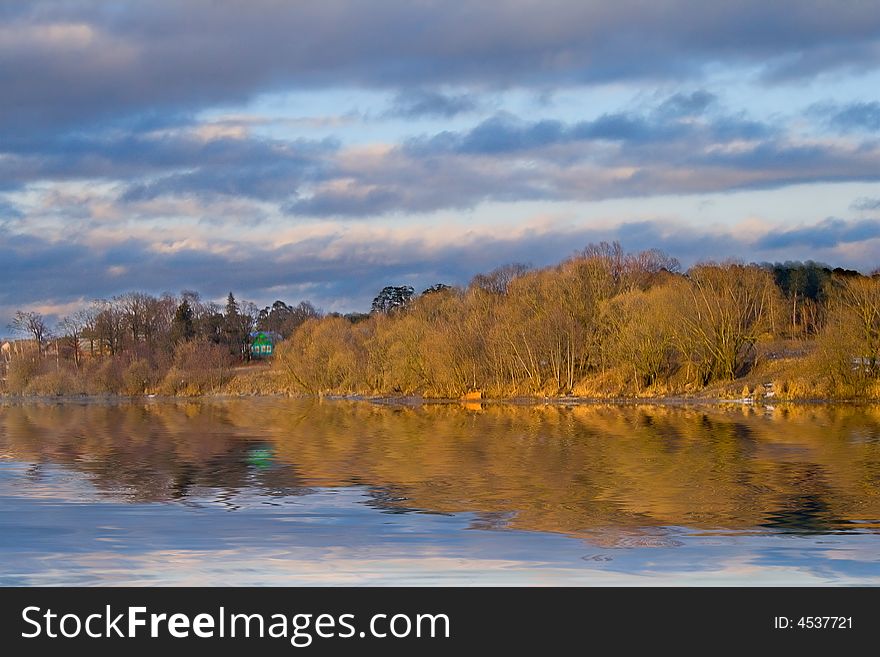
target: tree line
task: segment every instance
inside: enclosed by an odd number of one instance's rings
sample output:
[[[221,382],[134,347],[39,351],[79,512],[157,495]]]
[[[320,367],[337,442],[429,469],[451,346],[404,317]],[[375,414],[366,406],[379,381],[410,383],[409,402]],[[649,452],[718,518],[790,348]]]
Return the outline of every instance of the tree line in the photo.
[[[880,277],[810,262],[746,264],[735,261],[701,263],[683,272],[678,261],[657,249],[627,254],[618,243],[593,244],[557,265],[537,269],[513,263],[474,277],[466,287],[436,285],[417,296],[408,286],[386,287],[374,301],[370,315],[355,322],[336,316],[305,321],[279,351],[277,365],[291,387],[309,393],[393,393],[444,397],[475,396],[654,395],[687,394],[763,372],[776,379],[779,395],[842,397],[876,395],[880,366]]]
[[[52,329],[42,314],[32,311],[17,311],[8,328],[25,340],[9,349],[4,359],[6,391],[15,393],[47,394],[72,392],[141,394],[156,391],[172,394],[217,391],[230,377],[232,365],[249,361],[251,332],[266,331],[287,338],[306,320],[321,315],[308,300],[291,306],[280,300],[262,309],[250,302],[237,300],[230,291],[225,305],[203,300],[196,291],[185,291],[178,295],[167,294],[156,296],[140,292],[132,292],[93,302],[63,318]]]
[[[196,292],[157,296],[135,292],[96,302],[62,319],[53,330],[37,312],[18,312],[11,327],[36,345],[29,352],[5,355],[7,393],[99,392],[193,394],[223,390],[232,378],[232,366],[249,360],[249,334],[255,330],[275,332],[281,337],[272,372],[263,375],[260,390],[314,394],[418,394],[435,397],[587,396],[688,394],[742,380],[751,396],[757,379],[771,382],[775,394],[799,397],[880,397],[880,272],[867,275],[810,261],[777,263],[703,262],[683,272],[678,260],[656,249],[627,254],[619,243],[591,244],[558,264],[538,269],[516,262],[476,276],[464,287],[437,283],[419,293],[410,285],[387,285],[373,299],[369,313],[322,314],[308,300],[292,306],[280,301],[261,309],[230,294],[225,305],[203,300]]]

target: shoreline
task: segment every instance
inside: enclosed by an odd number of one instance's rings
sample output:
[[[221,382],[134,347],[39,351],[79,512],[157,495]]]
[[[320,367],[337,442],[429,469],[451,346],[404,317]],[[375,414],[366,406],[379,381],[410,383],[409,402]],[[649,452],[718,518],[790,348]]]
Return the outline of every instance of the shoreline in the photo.
[[[521,396],[504,398],[465,399],[424,397],[416,395],[312,394],[278,393],[210,393],[195,395],[168,395],[154,394],[132,395],[105,394],[51,395],[18,395],[0,394],[0,405],[37,403],[86,404],[149,402],[190,402],[256,399],[291,399],[321,401],[340,401],[363,402],[377,405],[414,407],[434,405],[487,406],[537,406],[550,405],[564,407],[591,406],[637,406],[641,405],[678,407],[697,406],[728,406],[770,409],[784,405],[807,406],[842,405],[861,406],[871,406],[880,405],[880,400],[867,398],[740,399],[734,398],[689,396],[647,397],[541,397]]]

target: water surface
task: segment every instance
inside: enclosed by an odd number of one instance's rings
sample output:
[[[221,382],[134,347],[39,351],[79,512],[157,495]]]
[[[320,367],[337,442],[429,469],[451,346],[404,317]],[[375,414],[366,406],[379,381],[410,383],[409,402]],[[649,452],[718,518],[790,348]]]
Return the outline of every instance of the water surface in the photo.
[[[880,584],[880,408],[848,406],[744,408],[641,406],[381,405],[364,402],[252,398],[190,402],[164,401],[0,404],[0,585],[526,584],[631,585],[674,584]]]

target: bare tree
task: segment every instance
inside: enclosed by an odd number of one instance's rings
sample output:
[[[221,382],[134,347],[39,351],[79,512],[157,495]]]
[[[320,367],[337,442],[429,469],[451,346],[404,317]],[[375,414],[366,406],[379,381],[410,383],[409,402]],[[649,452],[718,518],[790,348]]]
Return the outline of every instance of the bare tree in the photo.
[[[717,379],[728,380],[735,379],[752,353],[754,345],[761,335],[770,331],[774,309],[779,307],[778,298],[779,292],[770,273],[757,266],[729,262],[724,264],[707,263],[695,266],[688,273],[691,298],[680,314],[680,320],[691,334],[700,351],[699,360],[703,366],[703,384]]]
[[[880,279],[866,277],[854,278],[838,277],[834,282],[832,310],[837,316],[844,329],[839,342],[848,345],[851,351],[849,358],[856,370],[875,378],[880,375]]]
[[[490,293],[495,294],[502,295],[506,294],[509,286],[512,281],[526,274],[530,269],[529,265],[522,263],[510,263],[497,268],[487,274],[479,274],[474,277],[471,282],[471,287],[478,288]]]
[[[9,325],[10,329],[18,333],[30,336],[36,343],[40,357],[43,355],[43,349],[50,336],[49,328],[41,314],[33,311],[17,311],[12,321]]]
[[[75,366],[79,368],[82,361],[82,355],[81,341],[93,326],[96,314],[93,308],[86,308],[78,311],[62,319],[59,324],[60,327],[63,332],[63,340],[68,350],[72,354]]]

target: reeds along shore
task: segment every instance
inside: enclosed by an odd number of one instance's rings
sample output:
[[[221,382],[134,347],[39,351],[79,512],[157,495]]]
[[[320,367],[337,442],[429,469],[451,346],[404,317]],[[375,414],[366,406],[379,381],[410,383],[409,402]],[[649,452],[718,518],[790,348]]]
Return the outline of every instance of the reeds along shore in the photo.
[[[154,393],[177,395],[259,393],[418,395],[441,398],[538,396],[655,397],[688,395],[788,399],[880,399],[880,274],[867,275],[808,262],[778,264],[702,263],[682,273],[676,261],[655,249],[628,255],[616,244],[592,245],[558,265],[537,270],[514,264],[475,277],[467,287],[433,286],[418,296],[407,286],[385,288],[374,301],[371,314],[322,315],[306,302],[294,307],[279,302],[261,311],[230,296],[225,308],[201,302],[194,293],[156,298],[141,294],[124,295],[60,324],[54,352],[44,346],[4,356],[4,391],[9,394]],[[284,336],[270,362],[246,364],[247,336],[254,327]],[[84,340],[98,352],[82,353]]]

